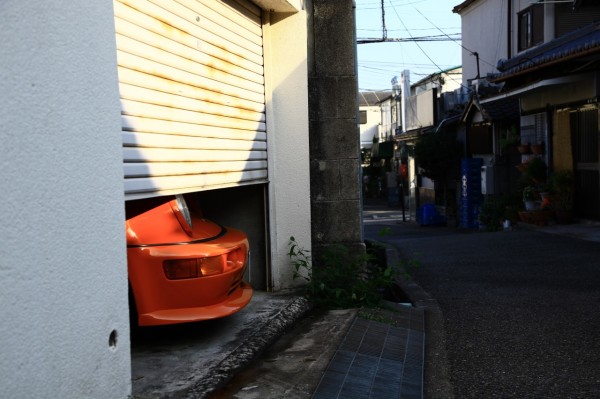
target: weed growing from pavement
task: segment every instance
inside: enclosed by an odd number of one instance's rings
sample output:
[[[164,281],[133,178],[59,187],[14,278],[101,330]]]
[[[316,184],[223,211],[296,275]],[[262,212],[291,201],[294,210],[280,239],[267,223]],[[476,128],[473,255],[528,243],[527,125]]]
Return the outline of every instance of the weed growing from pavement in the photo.
[[[405,259],[403,260],[399,260],[397,264],[390,266],[396,271],[396,277],[401,276],[408,280],[412,278],[413,272],[421,267],[421,262],[417,259]],[[387,246],[381,242],[375,241],[368,241],[366,244],[368,253],[370,253],[373,258],[375,263],[382,265],[387,263],[385,254]],[[391,230],[388,226],[380,230],[377,234],[381,237],[391,234]]]
[[[378,322],[394,326],[401,326],[405,324],[405,322],[395,318],[391,315],[398,310],[391,308],[381,309],[383,308],[361,308],[357,314],[361,318]]]
[[[378,231],[378,236],[380,237],[384,237],[390,235],[392,231],[391,227],[387,226],[382,228]]]
[[[305,280],[304,290],[308,298],[314,302],[316,306],[332,309],[342,309],[362,307],[374,308],[379,306],[383,297],[402,275],[409,276],[411,271],[418,266],[418,262],[405,262],[401,265],[386,265],[377,254],[381,253],[382,245],[370,245],[365,255],[351,254],[348,248],[343,245],[333,245],[326,250],[322,257],[322,263],[314,268],[309,251],[300,246],[293,236],[290,238],[288,255],[293,267],[293,278]]]

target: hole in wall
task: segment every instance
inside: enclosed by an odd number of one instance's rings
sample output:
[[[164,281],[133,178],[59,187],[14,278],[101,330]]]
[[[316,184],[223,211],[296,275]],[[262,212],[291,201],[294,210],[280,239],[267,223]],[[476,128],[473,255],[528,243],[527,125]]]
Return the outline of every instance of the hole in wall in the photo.
[[[109,341],[108,339],[109,348],[112,350],[116,350],[118,338],[118,334],[116,330],[112,330],[110,334],[109,335]]]

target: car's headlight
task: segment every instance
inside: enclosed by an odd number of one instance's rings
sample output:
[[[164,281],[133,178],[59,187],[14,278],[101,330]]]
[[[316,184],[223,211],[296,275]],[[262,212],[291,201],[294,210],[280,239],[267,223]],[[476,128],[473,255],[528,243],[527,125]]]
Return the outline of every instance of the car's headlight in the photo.
[[[175,259],[165,260],[163,263],[163,269],[167,279],[172,280],[188,279],[215,275],[223,273],[224,269],[224,261],[223,256],[215,256],[215,257],[184,259]]]
[[[188,235],[192,235],[193,227],[191,215],[189,209],[183,196],[181,195],[176,195],[175,200],[171,201],[171,207],[180,224],[184,230]]]

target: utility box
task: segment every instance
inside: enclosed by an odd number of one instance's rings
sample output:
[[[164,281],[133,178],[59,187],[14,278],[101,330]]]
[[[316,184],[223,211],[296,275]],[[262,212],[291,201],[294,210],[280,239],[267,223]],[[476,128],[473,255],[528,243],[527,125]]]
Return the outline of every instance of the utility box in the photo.
[[[483,197],[481,187],[481,169],[484,161],[480,158],[466,158],[461,161],[461,189],[460,208],[459,213],[460,217],[459,226],[462,228],[473,228],[478,227],[478,222],[479,210],[483,202]]]
[[[487,195],[494,194],[494,168],[491,166],[481,166],[481,191],[483,195]]]

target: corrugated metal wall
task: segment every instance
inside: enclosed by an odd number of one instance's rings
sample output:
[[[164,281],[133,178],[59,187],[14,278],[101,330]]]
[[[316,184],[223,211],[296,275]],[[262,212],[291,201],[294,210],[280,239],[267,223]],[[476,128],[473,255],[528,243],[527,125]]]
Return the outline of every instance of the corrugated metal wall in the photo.
[[[261,10],[244,0],[115,0],[114,4],[122,114],[125,192],[127,199],[267,182],[267,155]]]
[[[570,125],[572,133],[575,167],[575,208],[576,216],[581,218],[598,220],[600,216],[600,143],[599,110],[597,105],[591,105],[580,108],[575,112],[571,112],[571,121]]]

